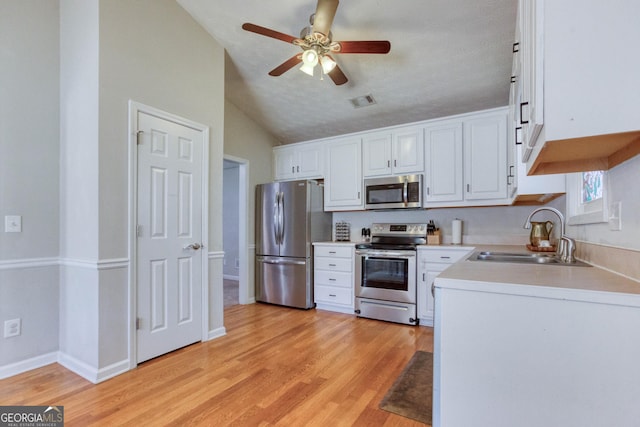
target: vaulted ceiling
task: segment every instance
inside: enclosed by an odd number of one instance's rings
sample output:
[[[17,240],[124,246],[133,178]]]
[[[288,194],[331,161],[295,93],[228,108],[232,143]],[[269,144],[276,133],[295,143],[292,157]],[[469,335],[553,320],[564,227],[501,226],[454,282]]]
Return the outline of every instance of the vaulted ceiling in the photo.
[[[295,67],[278,77],[268,76],[269,71],[302,50],[298,46],[242,30],[242,24],[248,22],[297,37],[316,9],[316,0],[245,0],[223,1],[201,0],[176,0],[226,49],[225,84],[226,98],[271,133],[283,144],[321,138],[502,106],[508,103],[517,0],[341,0],[332,26],[333,40],[390,40],[390,54],[342,54],[333,56],[349,80],[345,85],[336,86],[329,77],[309,76]],[[376,104],[355,109],[349,99],[371,94]]]

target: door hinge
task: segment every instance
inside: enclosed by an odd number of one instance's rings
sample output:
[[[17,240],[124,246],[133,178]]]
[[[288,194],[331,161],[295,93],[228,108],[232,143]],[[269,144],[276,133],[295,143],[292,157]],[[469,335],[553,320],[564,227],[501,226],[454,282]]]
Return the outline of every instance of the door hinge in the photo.
[[[136,133],[137,145],[140,145],[141,143],[141,139],[140,137],[142,133],[143,135],[143,131],[139,130]]]
[[[140,330],[141,329],[142,319],[138,317],[136,319],[136,330]]]
[[[136,236],[138,237],[142,237],[142,225],[138,224],[136,227]]]

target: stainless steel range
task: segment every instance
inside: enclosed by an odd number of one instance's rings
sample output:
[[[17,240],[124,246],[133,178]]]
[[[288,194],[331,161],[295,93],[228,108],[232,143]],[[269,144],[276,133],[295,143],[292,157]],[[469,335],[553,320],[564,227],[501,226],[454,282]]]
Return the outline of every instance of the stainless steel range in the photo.
[[[427,224],[406,224],[376,223],[371,225],[371,242],[356,245],[355,288],[355,311],[357,316],[412,325],[418,325],[419,321],[417,317],[416,306],[416,271],[417,245],[426,243],[427,229]]]

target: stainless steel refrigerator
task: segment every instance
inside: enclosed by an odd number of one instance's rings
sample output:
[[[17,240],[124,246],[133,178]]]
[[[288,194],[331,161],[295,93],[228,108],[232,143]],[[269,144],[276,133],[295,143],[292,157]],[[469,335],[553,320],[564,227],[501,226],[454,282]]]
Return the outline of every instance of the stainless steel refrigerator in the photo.
[[[323,212],[323,186],[314,181],[303,180],[270,183],[258,185],[256,189],[256,264],[255,269],[256,301],[306,309],[314,307],[313,286],[313,272],[312,241],[331,241],[331,214]]]

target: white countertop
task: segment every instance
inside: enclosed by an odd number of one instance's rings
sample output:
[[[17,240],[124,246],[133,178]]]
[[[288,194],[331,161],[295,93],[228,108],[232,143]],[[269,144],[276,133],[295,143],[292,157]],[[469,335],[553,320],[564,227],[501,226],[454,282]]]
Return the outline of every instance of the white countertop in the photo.
[[[435,279],[435,287],[511,294],[589,302],[596,302],[640,307],[640,283],[597,267],[586,267],[555,265],[541,265],[479,261],[472,261],[467,258],[452,265]],[[474,251],[485,250],[507,252],[528,252],[523,246],[496,245],[474,245]]]
[[[316,242],[312,242],[312,245],[324,245],[349,246],[353,246],[362,242],[344,241],[320,241]]]

